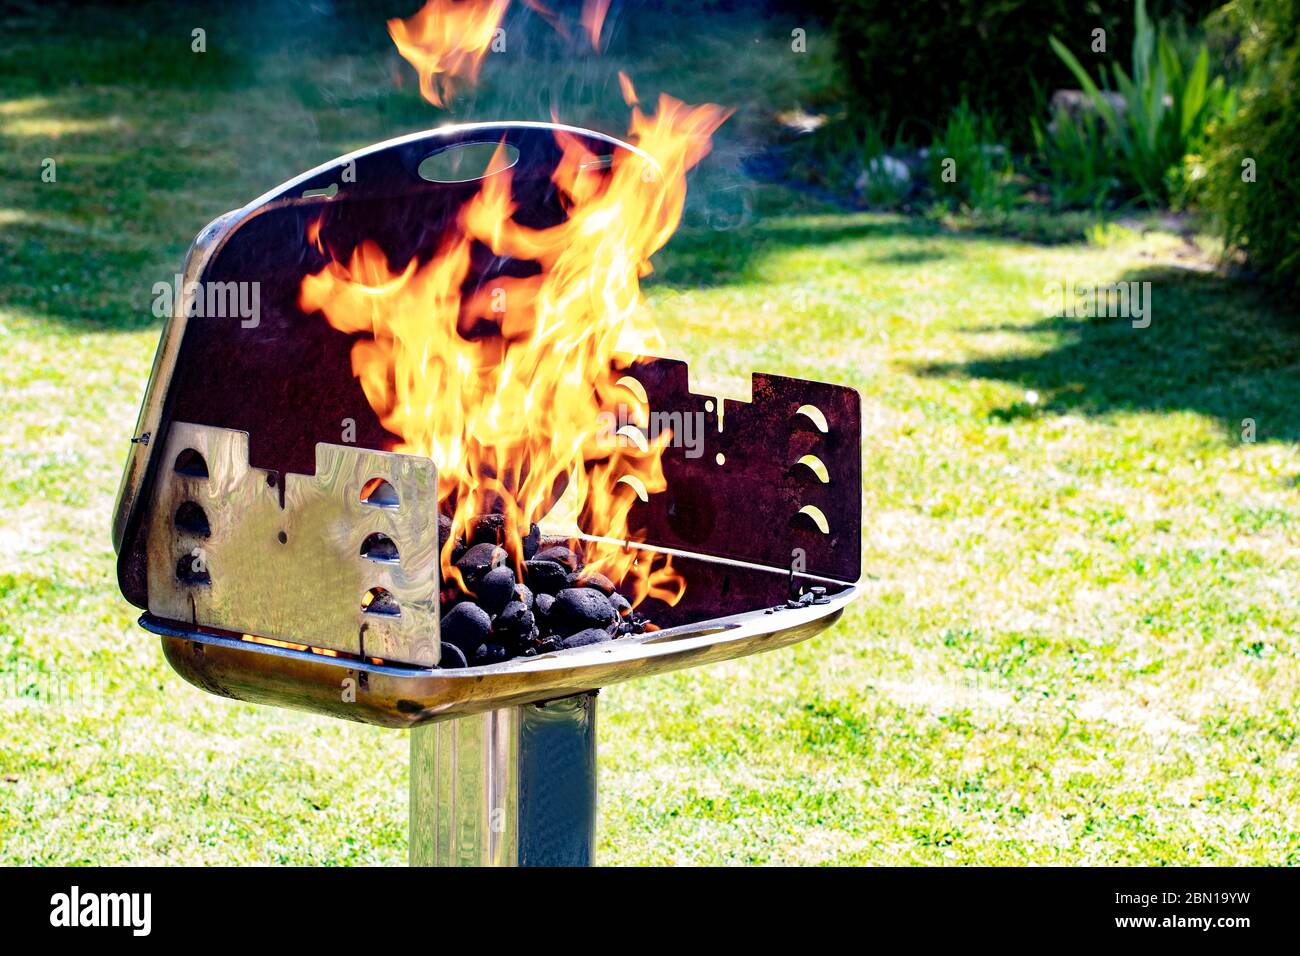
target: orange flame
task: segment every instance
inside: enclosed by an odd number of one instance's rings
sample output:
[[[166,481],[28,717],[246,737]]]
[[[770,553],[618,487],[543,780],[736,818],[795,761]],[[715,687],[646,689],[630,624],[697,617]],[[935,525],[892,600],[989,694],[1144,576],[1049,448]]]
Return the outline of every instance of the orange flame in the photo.
[[[600,36],[611,0],[585,0],[580,18],[580,23],[587,32],[591,39],[593,48],[599,51],[600,47]]]
[[[454,92],[453,78],[475,82],[481,61],[491,44],[510,0],[429,0],[419,11],[406,20],[395,18],[387,22],[388,30],[400,55],[414,66],[418,74],[421,94],[433,105],[443,108]]]
[[[358,244],[347,263],[335,260],[302,280],[299,305],[305,312],[319,311],[339,331],[358,335],[352,349],[352,369],[385,429],[401,437],[392,450],[431,457],[439,468],[439,506],[453,517],[453,530],[442,550],[443,579],[465,588],[450,559],[455,540],[473,517],[495,512],[507,517],[507,547],[516,566],[523,561],[521,532],[548,516],[562,490],[572,494],[580,524],[614,541],[630,540],[629,515],[638,496],[665,489],[661,456],[672,434],[624,436],[607,427],[612,418],[647,426],[649,407],[619,381],[637,353],[663,348],[640,291],[640,279],[651,272],[650,257],[668,241],[680,222],[686,194],[686,173],[710,151],[712,135],[730,113],[714,104],[693,107],[663,95],[653,116],[633,105],[629,137],[638,150],[615,149],[609,161],[590,152],[577,137],[557,129],[561,158],[551,176],[567,215],[557,225],[539,228],[516,221],[512,173],[501,149],[430,260],[394,266],[372,240]],[[676,605],[686,585],[667,557],[616,544],[572,541],[590,568],[625,586],[633,605],[651,597]],[[536,264],[535,275],[489,277],[466,290],[475,243],[504,259]],[[636,100],[629,80],[620,77],[630,103]],[[320,247],[318,223],[308,238]]]

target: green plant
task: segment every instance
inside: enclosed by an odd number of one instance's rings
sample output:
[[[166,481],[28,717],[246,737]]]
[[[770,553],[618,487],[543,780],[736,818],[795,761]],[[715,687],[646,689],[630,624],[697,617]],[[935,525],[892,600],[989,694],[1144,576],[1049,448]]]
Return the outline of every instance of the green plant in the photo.
[[[1212,130],[1205,180],[1208,206],[1217,220],[1227,248],[1245,253],[1254,265],[1278,283],[1300,288],[1300,180],[1295,173],[1300,169],[1300,3],[1295,0],[1235,0],[1223,10],[1223,18],[1242,38],[1240,53],[1247,70],[1239,111]]]
[[[867,204],[879,208],[894,208],[901,204],[911,192],[911,181],[905,164],[889,155],[890,150],[900,147],[900,141],[887,142],[880,118],[867,116],[832,120],[820,128],[797,139],[787,150],[787,171],[792,178],[828,188],[842,194],[856,191]]]
[[[1093,113],[1072,114],[1062,106],[1054,111],[1051,122],[1045,125],[1035,118],[1032,123],[1035,154],[1054,203],[1058,208],[1099,207],[1105,206],[1117,187],[1114,158],[1103,122]]]
[[[1019,149],[1031,144],[1031,119],[1041,111],[1042,95],[1072,83],[1070,72],[1042,41],[1053,34],[1072,44],[1090,43],[1095,29],[1103,29],[1111,44],[1123,44],[1133,31],[1133,6],[1130,0],[839,0],[834,27],[836,56],[849,110],[884,115],[887,134],[918,135],[965,100],[971,107],[994,118],[1012,146]],[[1151,0],[1155,13],[1197,21],[1222,0]]]
[[[1207,129],[1213,121],[1232,112],[1234,95],[1219,76],[1209,80],[1209,50],[1203,42],[1196,47],[1190,63],[1170,35],[1158,30],[1147,13],[1145,0],[1136,0],[1130,74],[1117,63],[1111,67],[1118,103],[1107,96],[1070,51],[1055,36],[1049,38],[1050,46],[1076,77],[1112,137],[1120,177],[1146,204],[1159,206],[1180,193],[1184,156],[1199,151],[1204,146]]]
[[[998,144],[993,121],[987,116],[976,113],[963,101],[950,114],[944,125],[936,134],[927,158],[927,167],[931,186],[940,197],[952,204],[978,210],[1004,210],[1010,205],[1012,194],[1010,189],[1011,165],[1006,149]]]

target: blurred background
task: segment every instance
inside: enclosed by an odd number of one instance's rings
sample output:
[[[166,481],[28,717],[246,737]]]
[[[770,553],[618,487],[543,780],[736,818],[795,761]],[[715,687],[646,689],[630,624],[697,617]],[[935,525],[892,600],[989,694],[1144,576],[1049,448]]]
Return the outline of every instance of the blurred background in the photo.
[[[577,27],[581,3],[550,3],[567,36],[522,2],[505,14],[505,44],[444,110],[426,104],[384,26],[419,3],[5,3],[0,36],[0,558],[0,863],[400,863],[406,859],[406,735],[210,697],[174,677],[117,592],[109,529],[116,486],[162,322],[152,313],[154,283],[171,280],[199,228],[304,170],[372,142],[450,122],[552,118],[622,136],[629,118],[616,75],[625,70],[648,108],[660,93],[735,108],[691,182],[685,221],[644,286],[667,340],[691,362],[694,390],[747,398],[750,369],[851,384],[864,396],[864,595],[834,630],[793,650],[615,686],[602,694],[600,861],[607,863],[1299,863],[1300,539],[1300,323],[1300,11],[1295,0],[986,0],[611,3],[599,55]],[[1143,291],[1145,314],[1072,307],[1120,285]]]

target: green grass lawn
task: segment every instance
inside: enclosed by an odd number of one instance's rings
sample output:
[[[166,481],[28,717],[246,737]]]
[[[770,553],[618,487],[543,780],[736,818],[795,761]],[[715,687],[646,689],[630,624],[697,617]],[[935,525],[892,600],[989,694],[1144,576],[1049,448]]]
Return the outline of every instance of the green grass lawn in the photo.
[[[606,110],[571,117],[619,131],[613,68],[627,65],[640,86],[741,105],[698,187],[687,224],[660,257],[647,292],[669,336],[692,363],[694,388],[744,396],[751,368],[851,384],[864,396],[864,594],[834,630],[790,650],[612,687],[602,693],[600,860],[605,863],[1300,863],[1300,760],[1297,749],[1300,558],[1300,327],[1251,288],[1210,272],[1198,247],[1158,228],[1097,230],[1092,241],[1043,245],[896,216],[845,212],[781,186],[748,184],[735,167],[770,106],[788,108],[817,71],[781,55],[781,29],[732,23],[727,30],[683,30],[670,56],[616,43],[609,62],[574,68],[553,88]],[[54,30],[44,4],[11,25],[0,64],[0,282],[0,863],[398,863],[406,860],[406,735],[211,697],[176,678],[117,591],[109,533],[114,494],[158,332],[150,288],[179,268],[188,241],[206,221],[307,167],[362,144],[447,120],[392,83],[393,57],[341,25],[304,27],[276,45],[235,24],[209,24],[209,61],[188,54],[190,20],[162,9],[125,24],[87,13],[81,42]],[[1152,325],[1053,317],[1043,298],[1047,282],[1151,281]],[[528,64],[485,65],[483,88],[454,118],[536,117],[550,110],[511,85]],[[43,158],[57,160],[58,182],[40,182]],[[752,58],[718,56],[745,43],[758,49]]]

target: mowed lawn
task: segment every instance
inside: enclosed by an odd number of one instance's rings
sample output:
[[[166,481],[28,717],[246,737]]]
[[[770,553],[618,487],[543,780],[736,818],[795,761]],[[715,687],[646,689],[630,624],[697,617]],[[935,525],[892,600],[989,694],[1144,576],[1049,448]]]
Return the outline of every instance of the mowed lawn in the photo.
[[[1213,273],[1199,245],[1143,219],[1044,245],[897,216],[842,211],[786,187],[749,183],[735,166],[762,111],[749,103],[706,163],[686,225],[659,258],[646,290],[669,338],[691,362],[695,389],[743,396],[752,369],[852,384],[863,393],[863,595],[834,630],[790,650],[612,687],[601,693],[601,863],[1300,863],[1300,662],[1300,324],[1248,286]],[[33,7],[0,56],[0,253],[0,863],[401,863],[406,859],[407,745],[405,734],[209,697],[173,675],[117,590],[108,528],[118,479],[158,334],[150,288],[179,269],[187,243],[206,221],[301,170],[359,145],[447,120],[392,83],[392,59],[378,48],[227,48],[209,32],[210,61],[187,56],[190,23],[155,11],[147,34],[92,21],[81,42],[49,32],[44,10]],[[627,56],[582,77],[604,97],[616,64],[717,98],[798,87],[799,73],[761,42],[748,68],[716,55],[737,37],[688,29],[673,58]],[[1152,323],[1054,317],[1048,283],[1150,281]],[[539,104],[492,101],[491,88],[465,120],[534,116]],[[40,181],[44,158],[57,160],[57,182]],[[617,133],[623,114],[611,109],[603,127]]]

